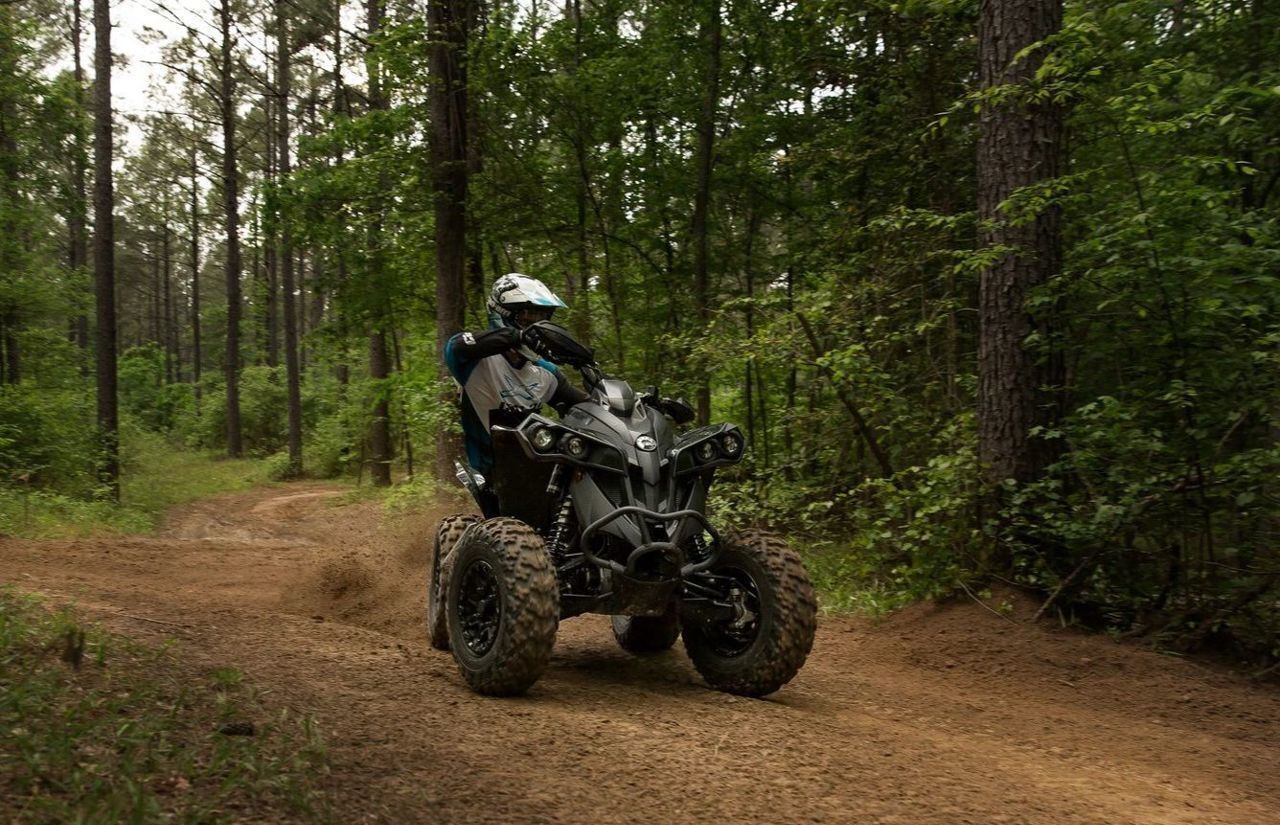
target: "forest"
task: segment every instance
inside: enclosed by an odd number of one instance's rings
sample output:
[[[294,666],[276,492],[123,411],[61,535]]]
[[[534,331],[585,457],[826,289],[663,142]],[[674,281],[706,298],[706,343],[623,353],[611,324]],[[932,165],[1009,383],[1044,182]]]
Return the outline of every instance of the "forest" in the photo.
[[[1263,673],[1280,663],[1280,7],[1266,0],[693,0],[120,0],[0,0],[0,533],[20,532],[24,507],[127,509],[119,481],[148,473],[138,443],[266,459],[275,479],[341,478],[427,497],[451,480],[460,442],[454,390],[439,356],[450,334],[486,326],[484,300],[495,277],[517,271],[544,280],[569,306],[557,319],[594,348],[606,371],[690,400],[699,421],[736,421],[748,440],[746,460],[720,480],[712,504],[720,519],[783,531],[800,548],[829,608],[879,611],[1001,583],[1037,594],[1040,616],[1184,651],[1224,653]],[[111,70],[136,58],[111,41],[140,9],[161,23],[146,30],[162,80],[144,109],[118,110]]]

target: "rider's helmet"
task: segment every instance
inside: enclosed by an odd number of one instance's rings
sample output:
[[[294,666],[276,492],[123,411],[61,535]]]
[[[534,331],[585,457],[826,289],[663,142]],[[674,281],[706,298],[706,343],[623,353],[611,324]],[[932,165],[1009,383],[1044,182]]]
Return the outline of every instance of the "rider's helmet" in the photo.
[[[539,320],[549,320],[557,308],[563,308],[567,305],[541,281],[518,273],[509,273],[499,278],[493,285],[487,304],[490,327],[494,329],[507,327],[519,330]],[[540,357],[526,346],[520,346],[519,351],[526,359],[536,360]]]

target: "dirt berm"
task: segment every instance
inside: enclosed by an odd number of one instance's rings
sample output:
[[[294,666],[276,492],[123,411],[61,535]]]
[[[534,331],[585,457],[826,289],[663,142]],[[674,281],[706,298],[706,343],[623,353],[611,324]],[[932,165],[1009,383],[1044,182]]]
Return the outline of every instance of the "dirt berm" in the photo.
[[[340,488],[310,483],[211,499],[176,512],[158,537],[0,544],[0,580],[72,601],[115,630],[140,638],[177,637],[182,654],[203,665],[239,667],[279,702],[314,713],[329,745],[334,771],[327,781],[341,823],[624,823],[702,822],[1207,824],[1274,825],[1280,822],[1280,694],[1224,671],[1088,636],[1004,618],[970,603],[917,606],[881,622],[824,616],[810,661],[792,683],[767,700],[740,699],[705,689],[680,649],[642,660],[618,649],[602,616],[564,622],[550,670],[525,698],[495,701],[468,692],[448,655],[428,649],[421,620],[431,532],[437,518],[457,504],[386,518],[375,503],[347,503]]]

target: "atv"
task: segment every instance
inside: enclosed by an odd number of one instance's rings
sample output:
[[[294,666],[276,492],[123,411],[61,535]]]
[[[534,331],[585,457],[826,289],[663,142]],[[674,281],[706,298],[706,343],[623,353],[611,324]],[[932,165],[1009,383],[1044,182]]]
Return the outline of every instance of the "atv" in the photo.
[[[639,655],[670,649],[680,635],[697,672],[715,689],[754,698],[775,692],[797,674],[812,647],[816,623],[816,602],[811,582],[798,556],[782,540],[759,530],[717,530],[706,515],[707,494],[717,469],[742,461],[746,441],[737,426],[721,423],[677,433],[673,428],[693,421],[693,411],[683,400],[662,398],[654,387],[639,395],[623,380],[604,376],[591,351],[558,325],[545,320],[531,325],[526,336],[549,361],[579,370],[590,398],[565,410],[558,422],[532,412],[516,427],[491,427],[496,471],[491,481],[457,463],[458,477],[480,505],[483,490],[497,494],[499,518],[467,514],[445,517],[437,529],[428,599],[428,632],[434,648],[451,651],[464,680],[478,693],[498,696],[524,693],[547,668],[560,620],[588,613],[609,614],[618,644]]]

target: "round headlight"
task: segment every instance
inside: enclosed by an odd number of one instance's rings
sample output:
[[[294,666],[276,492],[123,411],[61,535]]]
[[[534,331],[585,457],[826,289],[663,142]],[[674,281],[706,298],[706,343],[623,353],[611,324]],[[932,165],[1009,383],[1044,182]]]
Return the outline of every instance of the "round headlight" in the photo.
[[[534,448],[541,452],[545,452],[551,449],[554,443],[554,435],[551,429],[546,427],[542,427],[535,430],[530,437],[530,441]]]
[[[581,437],[575,436],[571,436],[565,440],[565,449],[568,454],[575,458],[581,458],[586,455],[587,449],[587,443]]]
[[[715,445],[713,441],[707,440],[697,446],[695,450],[695,454],[698,459],[703,462],[708,462],[714,459],[717,453]]]
[[[725,454],[730,457],[736,457],[742,449],[743,443],[740,437],[731,433],[725,433],[720,440],[720,445]]]

